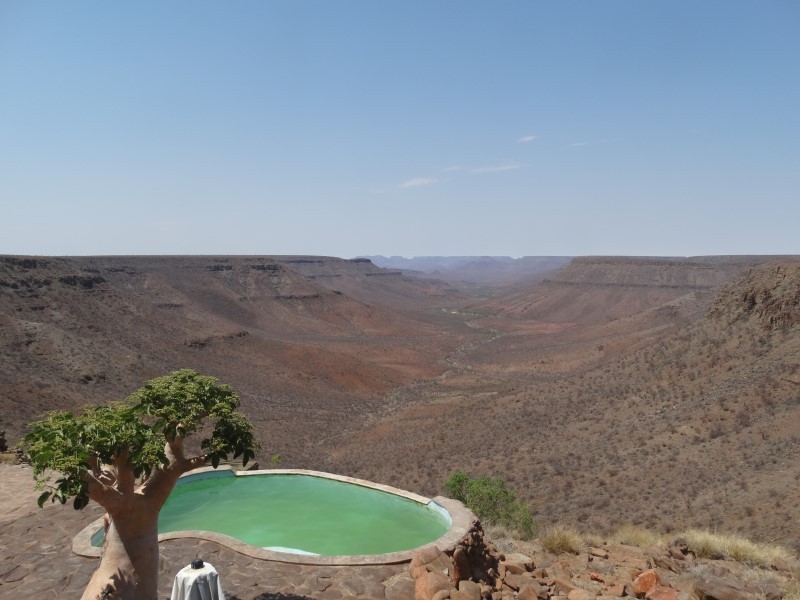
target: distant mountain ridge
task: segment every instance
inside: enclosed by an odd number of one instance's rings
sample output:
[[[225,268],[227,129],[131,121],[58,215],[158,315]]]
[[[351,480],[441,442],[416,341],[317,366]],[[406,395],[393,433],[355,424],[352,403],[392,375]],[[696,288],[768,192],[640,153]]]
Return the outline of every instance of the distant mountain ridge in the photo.
[[[389,269],[400,269],[408,271],[415,271],[450,282],[465,282],[481,284],[512,284],[519,281],[532,282],[569,264],[571,257],[557,256],[527,256],[516,259],[508,256],[423,256],[408,258],[397,256],[388,257],[382,256],[367,256],[375,265]]]

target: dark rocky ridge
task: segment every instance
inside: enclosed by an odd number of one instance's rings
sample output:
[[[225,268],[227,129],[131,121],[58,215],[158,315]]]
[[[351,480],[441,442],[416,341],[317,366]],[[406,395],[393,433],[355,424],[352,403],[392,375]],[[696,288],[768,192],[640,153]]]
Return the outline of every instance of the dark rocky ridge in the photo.
[[[767,329],[788,329],[800,323],[800,266],[791,263],[775,264],[771,270],[755,269],[748,272],[739,287],[726,289],[717,299],[709,312],[710,316],[726,320],[731,323],[741,320],[756,319]]]

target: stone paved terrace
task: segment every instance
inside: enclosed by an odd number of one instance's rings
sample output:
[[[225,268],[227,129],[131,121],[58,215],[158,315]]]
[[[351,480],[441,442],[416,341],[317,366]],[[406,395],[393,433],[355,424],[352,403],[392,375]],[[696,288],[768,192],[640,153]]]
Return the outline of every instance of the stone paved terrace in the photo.
[[[0,599],[55,598],[79,598],[99,560],[77,556],[71,551],[72,539],[80,530],[103,514],[102,509],[93,503],[82,511],[74,511],[70,505],[48,504],[41,511],[36,505],[37,493],[34,489],[30,467],[0,464]],[[174,575],[198,556],[211,563],[220,574],[228,600],[292,600],[305,599],[334,600],[350,598],[377,600],[409,600],[414,598],[414,584],[408,573],[406,564],[350,567],[327,567],[286,564],[261,560],[237,553],[214,542],[192,539],[175,539],[160,543],[161,561],[159,579],[159,599],[169,598]]]

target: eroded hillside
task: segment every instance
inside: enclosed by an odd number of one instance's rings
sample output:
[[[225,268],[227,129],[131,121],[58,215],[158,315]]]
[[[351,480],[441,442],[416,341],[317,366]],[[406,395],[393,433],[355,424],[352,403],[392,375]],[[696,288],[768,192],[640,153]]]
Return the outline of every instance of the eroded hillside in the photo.
[[[797,518],[800,494],[800,333],[797,323],[800,263],[783,263],[755,267],[718,294],[711,289],[692,290],[660,306],[622,318],[587,326],[548,323],[516,314],[474,314],[473,325],[494,331],[494,339],[459,357],[460,367],[424,387],[406,388],[403,404],[385,415],[362,437],[358,451],[345,443],[332,448],[339,464],[364,476],[432,493],[454,469],[501,476],[520,492],[543,523],[567,522],[599,531],[628,521],[667,531],[690,525],[743,532],[758,538],[795,543],[800,537]],[[619,303],[601,292],[595,296],[618,308]]]
[[[380,269],[369,262],[320,257],[157,257],[57,258],[1,257],[0,262],[0,401],[4,428],[13,442],[27,422],[43,411],[124,397],[148,378],[182,367],[196,368],[231,383],[243,396],[243,407],[257,425],[265,454],[282,453],[282,465],[326,470],[384,482],[429,495],[440,493],[442,483],[455,469],[503,477],[530,503],[541,523],[566,522],[597,530],[631,521],[661,530],[698,526],[743,532],[757,538],[793,543],[800,538],[797,519],[800,484],[800,261],[745,257],[685,259],[580,259],[545,281],[486,301],[443,283]]]
[[[257,424],[264,448],[286,448],[293,444],[296,456],[303,456],[332,428],[361,419],[374,399],[397,385],[439,374],[446,366],[440,359],[460,341],[459,334],[430,318],[424,322],[400,312],[353,298],[324,286],[282,261],[264,257],[135,257],[59,258],[1,257],[0,262],[0,399],[2,403],[2,426],[12,441],[21,434],[25,424],[49,408],[67,408],[125,397],[147,379],[184,366],[219,376],[242,393],[245,408]],[[356,280],[367,266],[338,259],[316,258],[322,268],[327,261]],[[401,277],[398,286],[406,294],[413,283]]]

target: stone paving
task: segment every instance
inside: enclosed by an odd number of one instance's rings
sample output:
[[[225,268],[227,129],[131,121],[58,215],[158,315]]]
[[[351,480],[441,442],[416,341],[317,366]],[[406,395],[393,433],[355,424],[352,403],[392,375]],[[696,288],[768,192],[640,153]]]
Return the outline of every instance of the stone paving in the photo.
[[[80,530],[103,514],[102,509],[93,503],[83,511],[76,511],[69,505],[49,504],[38,510],[30,467],[0,464],[0,599],[55,598],[79,598],[99,560],[77,556],[71,550],[72,539]],[[414,584],[407,572],[407,564],[351,567],[326,567],[286,564],[261,560],[243,555],[210,541],[190,539],[162,541],[158,593],[159,600],[169,598],[175,573],[199,556],[217,568],[228,600],[337,600],[341,599],[410,600],[414,598]]]

